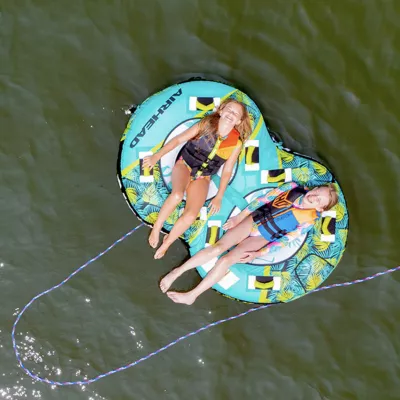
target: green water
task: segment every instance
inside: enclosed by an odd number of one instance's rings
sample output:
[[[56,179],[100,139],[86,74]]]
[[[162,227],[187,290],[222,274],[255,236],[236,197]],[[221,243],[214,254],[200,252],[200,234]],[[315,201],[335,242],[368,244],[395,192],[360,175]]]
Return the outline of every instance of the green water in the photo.
[[[128,119],[121,109],[132,103],[139,103],[158,89],[195,75],[226,80],[248,93],[257,103],[273,129],[280,132],[286,147],[319,159],[333,170],[346,194],[350,215],[350,233],[346,255],[327,283],[355,280],[399,264],[400,128],[400,1],[380,0],[240,0],[54,1],[3,0],[0,4],[0,83],[1,93],[0,136],[0,264],[0,398],[11,399],[123,400],[128,399],[228,399],[259,398],[275,400],[400,399],[400,273],[363,284],[310,295],[294,302],[258,312],[204,332],[127,371],[106,378],[87,387],[53,388],[33,381],[16,365],[10,335],[16,312],[36,294],[57,283],[138,223],[121,196],[116,179],[116,162],[120,136]],[[153,261],[153,251],[147,244],[148,228],[143,228],[57,291],[35,303],[20,322],[17,335],[27,366],[42,376],[58,380],[83,379],[126,364],[202,325],[246,310],[249,306],[228,300],[210,290],[191,307],[173,304],[157,287],[159,278],[188,257],[183,243],[175,243],[162,261]],[[184,290],[200,281],[194,271],[181,278],[176,287]]]

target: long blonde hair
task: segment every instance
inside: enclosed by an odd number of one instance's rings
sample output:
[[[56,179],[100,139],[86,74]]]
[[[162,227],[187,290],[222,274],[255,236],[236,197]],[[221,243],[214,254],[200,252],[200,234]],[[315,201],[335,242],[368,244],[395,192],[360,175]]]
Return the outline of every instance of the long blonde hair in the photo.
[[[221,103],[217,110],[210,114],[204,117],[199,123],[199,133],[191,140],[195,140],[205,136],[206,140],[211,139],[212,136],[215,136],[218,129],[218,125],[220,117],[220,113],[227,105],[231,103],[235,103],[241,106],[242,112],[241,121],[235,128],[239,133],[242,144],[245,142],[250,135],[252,131],[251,125],[250,116],[245,105],[237,100],[230,98],[228,98]]]

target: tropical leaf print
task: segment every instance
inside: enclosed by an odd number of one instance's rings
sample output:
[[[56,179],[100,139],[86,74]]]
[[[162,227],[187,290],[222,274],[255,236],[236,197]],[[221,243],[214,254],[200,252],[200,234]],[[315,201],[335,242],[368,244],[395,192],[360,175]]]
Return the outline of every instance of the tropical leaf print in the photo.
[[[305,184],[310,180],[310,175],[309,168],[305,167],[300,167],[302,168],[294,168],[292,171],[293,176],[294,180],[304,185]]]
[[[313,260],[313,272],[317,274],[318,274],[324,269],[326,265],[326,261],[323,259],[318,257],[314,257]]]
[[[313,239],[315,248],[320,252],[324,252],[325,251],[329,248],[330,242],[322,241],[320,238],[319,233],[315,233],[317,234],[313,235]]]
[[[290,153],[287,152],[281,149],[277,148],[277,153],[283,168],[285,168],[291,165],[294,160],[294,154]]]
[[[339,237],[340,241],[344,244],[346,242],[348,231],[347,229],[339,229],[338,232]]]
[[[295,256],[296,256],[298,262],[300,262],[308,255],[309,251],[309,247],[308,242],[305,242],[302,247],[298,250]]]
[[[343,204],[342,203],[338,203],[333,209],[335,212],[336,210],[336,219],[337,221],[341,221],[343,218],[346,212]]]
[[[282,282],[282,287],[286,287],[292,278],[291,275],[291,273],[287,271],[284,271],[279,274],[280,278],[281,276]]]
[[[158,212],[151,212],[153,213],[149,213],[146,218],[146,222],[148,222],[150,224],[154,224],[156,221],[158,217]]]
[[[162,206],[163,200],[160,196],[159,193],[156,188],[154,184],[150,184],[145,190],[142,196],[143,201],[149,204],[157,205],[158,206]]]
[[[326,261],[334,266],[338,263],[338,259],[335,257],[331,257],[333,258],[327,258]]]
[[[206,225],[206,221],[202,220],[196,220],[187,231],[187,236],[186,234],[187,239],[189,242],[190,243],[195,239],[204,227]]]
[[[155,164],[153,168],[153,176],[155,181],[158,182],[159,182],[161,178],[160,169],[158,164]]]
[[[283,291],[277,294],[276,299],[280,302],[287,302],[291,300],[294,296],[294,294],[292,291],[288,290],[287,291]]]
[[[307,291],[309,291],[313,290],[318,287],[321,284],[322,280],[322,279],[319,274],[313,273],[308,277],[306,285]]]
[[[177,208],[176,208],[168,218],[167,218],[166,222],[171,225],[175,223],[179,217],[179,212]]]
[[[313,161],[311,161],[311,164],[313,168],[318,175],[325,175],[328,171],[326,167],[322,165],[317,162]]]
[[[280,157],[282,161],[282,162],[290,164],[294,159],[294,154],[292,154],[280,149],[278,149],[278,154]]]
[[[132,205],[135,205],[137,200],[137,194],[135,188],[131,187],[130,187],[126,189],[126,193],[129,201]]]

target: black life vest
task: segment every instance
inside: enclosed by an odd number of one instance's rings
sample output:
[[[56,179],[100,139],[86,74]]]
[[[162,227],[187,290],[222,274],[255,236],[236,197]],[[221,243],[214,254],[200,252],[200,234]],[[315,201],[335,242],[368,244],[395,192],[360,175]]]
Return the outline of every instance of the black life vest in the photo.
[[[191,140],[187,142],[179,153],[178,158],[182,156],[184,161],[191,167],[191,176],[210,176],[216,174],[221,166],[225,163],[234,150],[240,138],[239,132],[236,129],[232,129],[230,133],[225,138],[215,135],[206,137],[202,136],[198,139]]]
[[[284,227],[278,225],[275,219],[278,216],[288,212],[293,208],[294,201],[308,192],[302,187],[297,187],[279,195],[272,201],[265,204],[251,213],[253,220],[258,226],[262,225],[265,230],[269,233],[272,240],[280,238],[289,232]],[[301,210],[306,212],[315,213],[315,210]],[[296,227],[291,227],[292,229]]]

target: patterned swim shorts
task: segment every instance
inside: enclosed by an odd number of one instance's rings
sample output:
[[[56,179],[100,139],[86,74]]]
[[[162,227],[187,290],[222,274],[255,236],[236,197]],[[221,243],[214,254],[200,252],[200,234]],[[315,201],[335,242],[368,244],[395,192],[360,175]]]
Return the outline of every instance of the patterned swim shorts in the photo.
[[[204,175],[196,176],[192,176],[192,174],[190,178],[192,182],[198,179],[210,179],[210,176],[202,176]],[[182,162],[188,169],[191,174],[192,169],[185,161],[181,155],[177,161],[177,163],[180,162]]]

